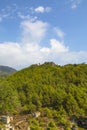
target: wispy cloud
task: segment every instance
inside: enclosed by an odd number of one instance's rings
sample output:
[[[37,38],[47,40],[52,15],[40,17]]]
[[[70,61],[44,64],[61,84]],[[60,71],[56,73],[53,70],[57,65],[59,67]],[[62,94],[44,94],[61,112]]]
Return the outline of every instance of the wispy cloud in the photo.
[[[24,15],[20,12],[18,12],[18,17],[24,20],[26,19],[30,19],[30,15],[28,14],[29,15]]]
[[[59,38],[63,39],[64,38],[66,34],[59,28],[58,27],[54,27],[54,31],[57,35]]]
[[[14,3],[12,6],[7,6],[7,7],[0,10],[0,22],[1,22],[5,19],[11,18],[9,19],[13,18],[14,14],[16,14],[18,8],[17,7]]]
[[[81,0],[73,0],[71,6],[72,9],[76,9],[81,2]]]
[[[67,0],[68,4],[69,4],[71,9],[74,10],[75,9],[81,4],[82,0]]]
[[[1,22],[5,19],[9,17],[10,17],[10,13],[6,13],[8,14],[0,14],[0,22]]]
[[[18,19],[16,18],[25,19],[30,19],[31,16],[30,15],[32,12],[30,8],[28,7],[22,8],[21,6],[21,8],[15,4],[14,4],[10,6],[7,6],[4,8],[0,10],[0,22],[1,22],[5,19]]]
[[[19,12],[17,14],[18,18],[20,18],[22,20],[28,20],[33,21],[33,22],[37,20],[37,16],[32,16],[29,14],[24,15],[23,13]]]
[[[36,20],[37,18],[37,16],[33,16],[32,14],[37,13],[47,13],[51,11],[51,7],[47,7],[39,6],[36,8],[31,7],[33,8],[31,8],[26,6],[25,8],[20,7],[22,8],[19,7],[15,4],[11,5],[13,6],[8,6],[0,10],[0,22],[1,22],[5,19],[15,19],[19,18],[23,20],[28,19],[29,20],[30,18],[30,21],[32,17],[32,20]]]
[[[33,10],[38,13],[50,12],[52,10],[50,9],[52,8],[48,7],[39,6]]]

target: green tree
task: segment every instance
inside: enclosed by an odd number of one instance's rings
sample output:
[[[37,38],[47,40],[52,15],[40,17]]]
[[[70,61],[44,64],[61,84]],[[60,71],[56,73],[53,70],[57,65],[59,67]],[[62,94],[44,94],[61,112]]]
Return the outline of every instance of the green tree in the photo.
[[[17,92],[11,84],[8,84],[8,82],[2,82],[4,83],[0,84],[0,109],[1,113],[13,113],[17,112],[20,108],[20,102],[18,97],[18,93]]]

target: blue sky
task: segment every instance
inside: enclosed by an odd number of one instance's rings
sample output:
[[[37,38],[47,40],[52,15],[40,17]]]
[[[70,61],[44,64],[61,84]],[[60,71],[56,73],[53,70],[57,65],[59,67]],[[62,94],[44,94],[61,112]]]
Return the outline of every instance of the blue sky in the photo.
[[[40,63],[44,63],[46,61],[52,61],[58,64],[62,65],[72,63],[80,63],[84,62],[87,63],[87,10],[87,0],[34,0],[25,0],[27,1],[21,0],[0,0],[0,53],[0,65],[6,65],[11,66],[17,69],[20,69],[28,66],[32,64]]]

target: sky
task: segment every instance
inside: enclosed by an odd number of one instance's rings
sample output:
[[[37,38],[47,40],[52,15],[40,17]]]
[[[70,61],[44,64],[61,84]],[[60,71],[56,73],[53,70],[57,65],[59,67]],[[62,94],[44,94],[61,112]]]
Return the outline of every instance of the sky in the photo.
[[[29,66],[32,64],[41,64],[45,62],[54,62],[59,65],[72,64],[87,63],[87,0],[4,0],[0,0],[0,65],[4,65],[12,67],[18,69],[18,70]]]

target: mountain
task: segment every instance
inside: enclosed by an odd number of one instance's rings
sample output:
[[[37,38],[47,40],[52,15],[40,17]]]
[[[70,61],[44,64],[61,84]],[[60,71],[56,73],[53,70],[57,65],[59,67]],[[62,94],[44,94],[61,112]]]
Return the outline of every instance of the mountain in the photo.
[[[16,73],[16,70],[8,66],[1,66],[0,64],[0,77],[5,77],[9,75],[14,73],[15,71]]]
[[[1,82],[0,83],[0,112],[3,113],[16,113],[14,112],[21,113],[29,113],[46,108],[48,108],[50,111],[53,110],[57,111],[60,114],[72,116],[70,115],[77,115],[75,116],[82,115],[87,115],[87,64],[69,64],[64,66],[60,66],[55,64],[52,62],[47,62],[41,65],[32,65],[29,67],[15,73],[6,78]]]

